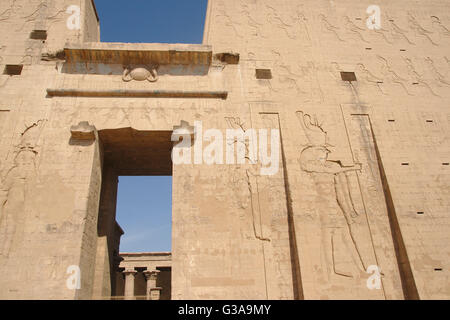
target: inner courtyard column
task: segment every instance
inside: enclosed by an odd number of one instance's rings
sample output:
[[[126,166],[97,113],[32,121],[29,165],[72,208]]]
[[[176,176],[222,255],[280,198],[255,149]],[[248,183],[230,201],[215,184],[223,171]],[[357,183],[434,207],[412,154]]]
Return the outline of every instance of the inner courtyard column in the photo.
[[[147,282],[147,288],[146,290],[147,300],[160,300],[160,294],[162,289],[161,287],[157,287],[156,284],[157,278],[160,272],[159,270],[147,270],[143,272]]]
[[[133,268],[129,268],[131,269],[126,269],[122,272],[125,276],[125,286],[124,295],[126,300],[131,300],[135,299],[134,294],[134,284],[135,276],[138,272]]]

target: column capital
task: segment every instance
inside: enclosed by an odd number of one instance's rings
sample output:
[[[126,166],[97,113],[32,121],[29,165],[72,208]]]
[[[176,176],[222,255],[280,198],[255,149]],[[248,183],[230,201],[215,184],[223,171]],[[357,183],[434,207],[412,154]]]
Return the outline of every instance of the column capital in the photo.
[[[126,275],[134,275],[138,272],[133,268],[126,268],[122,273]]]
[[[146,278],[146,280],[156,280],[160,272],[159,270],[147,270],[143,272],[143,273]]]

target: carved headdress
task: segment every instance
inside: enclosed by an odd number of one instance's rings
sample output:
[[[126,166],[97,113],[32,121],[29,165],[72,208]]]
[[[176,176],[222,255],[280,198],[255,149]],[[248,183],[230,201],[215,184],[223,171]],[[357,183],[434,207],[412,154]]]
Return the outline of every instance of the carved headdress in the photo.
[[[327,143],[327,132],[323,130],[323,129],[316,116],[312,117],[310,114],[306,114],[302,111],[297,111],[296,114],[308,140],[310,146],[322,146],[324,147],[333,146]]]

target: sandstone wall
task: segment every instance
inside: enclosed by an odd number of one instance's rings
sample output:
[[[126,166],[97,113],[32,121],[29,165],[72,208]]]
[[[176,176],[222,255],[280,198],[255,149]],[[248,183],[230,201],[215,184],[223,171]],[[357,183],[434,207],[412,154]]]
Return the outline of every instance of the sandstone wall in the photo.
[[[176,165],[173,169],[173,208],[172,299],[350,299],[449,298],[449,171],[450,153],[448,139],[450,116],[446,109],[450,98],[449,41],[450,18],[448,1],[381,1],[382,29],[374,31],[365,26],[369,1],[295,1],[209,0],[204,45],[100,44],[96,15],[90,1],[80,1],[83,28],[71,31],[66,27],[68,1],[3,1],[0,5],[0,66],[23,64],[21,75],[0,75],[0,186],[0,273],[0,298],[42,298],[87,299],[93,297],[96,271],[104,270],[103,279],[109,279],[107,244],[97,243],[99,206],[105,155],[97,132],[94,140],[82,141],[71,138],[70,127],[86,120],[98,130],[133,128],[139,132],[168,132],[183,121],[202,121],[203,130],[271,128],[281,130],[280,170],[273,176],[261,175],[257,165],[204,164]],[[128,58],[159,62],[157,81],[124,81],[122,73]],[[382,268],[382,290],[368,290],[366,268],[372,264]],[[81,268],[81,289],[73,291],[66,286],[67,268],[73,264]],[[240,63],[222,61],[212,53],[240,53]],[[28,39],[32,30],[47,30],[47,41]],[[272,79],[255,79],[256,69],[271,69]],[[340,72],[355,72],[357,82],[342,81]],[[100,280],[95,293],[109,290]],[[96,261],[101,248],[104,260]],[[66,47],[65,56],[56,54]]]

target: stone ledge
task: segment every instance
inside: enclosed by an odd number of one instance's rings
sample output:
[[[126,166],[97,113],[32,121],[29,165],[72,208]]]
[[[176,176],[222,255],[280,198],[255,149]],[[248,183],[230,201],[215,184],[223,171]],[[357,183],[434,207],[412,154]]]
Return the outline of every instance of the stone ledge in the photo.
[[[111,64],[121,64],[125,65],[132,64],[182,65],[210,65],[212,60],[212,47],[208,45],[194,44],[176,44],[154,43],[113,43],[92,42],[80,44],[66,44],[64,51],[67,63],[88,62]]]
[[[91,90],[69,89],[47,89],[48,96],[53,97],[115,97],[152,98],[150,97],[159,98],[202,98],[223,99],[223,100],[227,99],[228,93],[227,91],[193,91],[171,90],[127,90],[123,89],[115,90]]]

